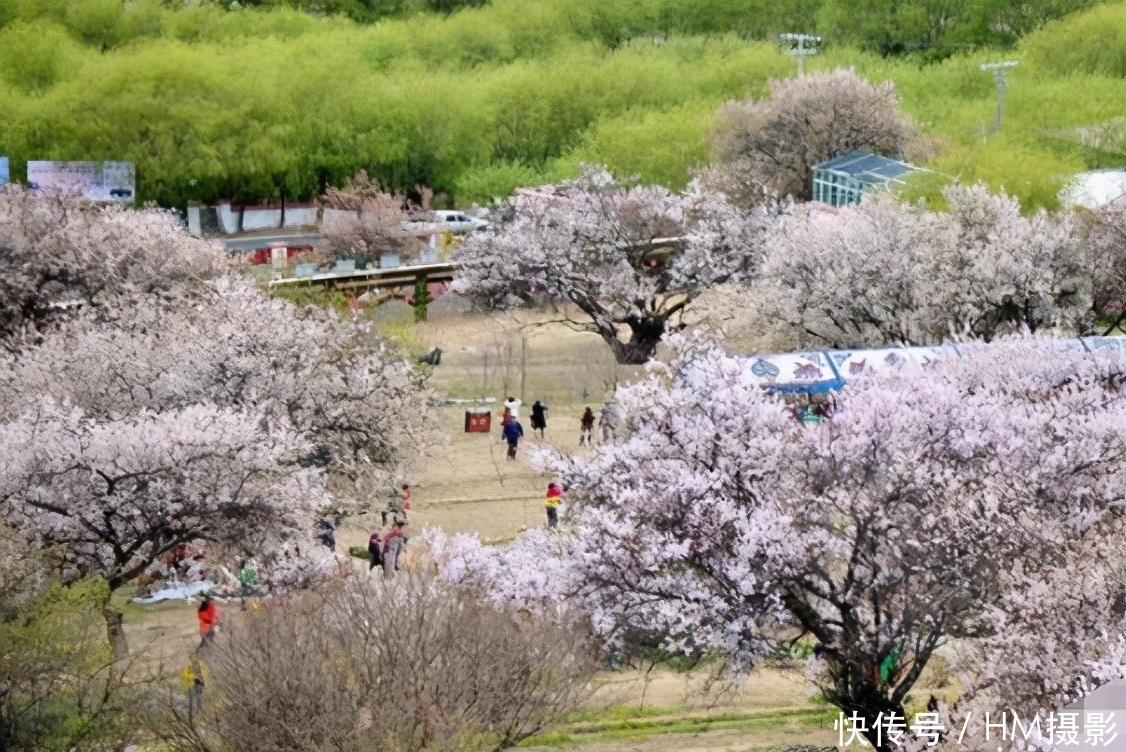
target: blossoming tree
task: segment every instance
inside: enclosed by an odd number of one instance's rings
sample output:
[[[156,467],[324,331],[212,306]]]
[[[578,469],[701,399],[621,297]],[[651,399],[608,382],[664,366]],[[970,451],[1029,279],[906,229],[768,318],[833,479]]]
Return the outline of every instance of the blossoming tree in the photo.
[[[575,306],[588,318],[579,326],[604,338],[619,363],[641,364],[651,357],[664,333],[684,328],[684,312],[699,295],[713,285],[751,272],[757,265],[764,237],[780,210],[777,204],[742,212],[720,194],[708,192],[695,183],[679,196],[659,187],[628,185],[603,172],[589,168],[578,181],[517,192],[501,212],[502,220],[486,231],[472,234],[459,249],[460,270],[454,289],[494,307],[509,307],[541,293]],[[619,337],[620,329],[628,333],[628,341]]]
[[[714,147],[723,163],[709,170],[708,182],[718,184],[742,202],[763,200],[762,185],[772,193],[807,200],[811,198],[813,167],[823,161],[851,151],[861,150],[899,157],[915,143],[918,129],[915,123],[900,110],[898,93],[890,80],[874,85],[859,77],[852,68],[769,82],[771,96],[757,101],[727,102],[716,112],[717,130]]]
[[[105,237],[104,284],[92,298],[63,285],[53,292],[49,317],[25,320],[0,357],[0,435],[7,450],[0,462],[0,514],[33,545],[49,546],[71,572],[102,575],[113,590],[135,578],[157,559],[181,543],[203,539],[259,556],[269,568],[298,580],[309,565],[314,516],[367,500],[386,489],[397,464],[428,436],[424,390],[411,368],[386,356],[368,334],[326,312],[268,299],[249,281],[229,272],[204,244],[191,239],[165,213],[101,210],[51,198],[41,205],[16,191],[0,195],[0,218],[13,209],[6,202],[54,216],[56,241],[37,243],[45,258],[34,261],[65,281],[77,278]],[[121,652],[120,615],[106,608],[111,637]],[[186,272],[196,258],[210,258],[194,275]],[[0,244],[17,245],[23,240],[0,235]],[[162,256],[184,252],[179,264]],[[54,237],[45,218],[42,238]],[[149,267],[173,269],[144,276]],[[145,253],[162,255],[160,262],[149,262]],[[91,245],[79,255],[73,244]],[[134,286],[137,275],[149,282]]]
[[[179,230],[180,222],[169,212],[158,211],[132,212],[115,206],[97,209],[83,206],[67,195],[34,196],[11,184],[0,192],[0,345],[14,347],[19,334],[67,317],[79,307],[97,311],[143,295],[164,293],[192,279],[213,274],[226,262],[220,250]]]
[[[1002,700],[1008,710],[1052,709],[1076,694],[1082,678],[1096,682],[1118,670],[1122,620],[1126,603],[1119,557],[1105,555],[1121,546],[1126,450],[1126,358],[1094,357],[1048,341],[1009,341],[967,348],[964,359],[862,380],[847,387],[830,422],[802,428],[753,379],[745,362],[706,348],[685,348],[667,369],[655,367],[650,379],[618,392],[628,434],[592,459],[556,458],[550,464],[568,486],[570,521],[561,535],[529,534],[506,549],[486,550],[467,539],[438,539],[435,557],[449,578],[490,582],[498,598],[548,602],[566,599],[583,604],[597,629],[613,642],[641,633],[661,635],[667,648],[692,653],[722,652],[743,664],[781,643],[809,637],[816,645],[813,674],[828,700],[865,720],[874,744],[878,718],[904,714],[910,693],[936,650],[949,645],[966,691],[962,708]]]
[[[1092,322],[1092,290],[1103,275],[1099,266],[1100,245],[1083,243],[1081,229],[1071,213],[1021,215],[1018,201],[1004,195],[991,195],[983,185],[951,188],[944,191],[952,210],[940,212],[887,199],[838,209],[812,204],[784,221],[773,236],[754,293],[761,317],[790,326],[798,342],[842,348],[898,343],[934,344],[954,335],[988,339],[1025,328],[1031,331],[1056,328],[1073,334],[1086,331]]]

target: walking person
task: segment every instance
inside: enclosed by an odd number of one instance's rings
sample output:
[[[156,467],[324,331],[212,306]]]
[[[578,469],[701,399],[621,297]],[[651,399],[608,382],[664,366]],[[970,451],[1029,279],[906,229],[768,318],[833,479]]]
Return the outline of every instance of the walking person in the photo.
[[[502,435],[508,445],[507,456],[509,460],[515,460],[517,452],[519,441],[524,435],[523,429],[518,420],[514,420],[504,427]]]
[[[587,405],[581,418],[581,425],[580,446],[584,445],[591,446],[593,429],[594,429],[595,417],[590,407]]]
[[[247,598],[254,594],[254,587],[257,577],[257,573],[251,566],[247,560],[242,560],[237,576],[237,578],[240,584],[241,610],[245,611],[247,608]]]
[[[541,440],[545,438],[546,420],[546,416],[547,406],[536,400],[531,409],[531,427],[534,435],[539,430]]]
[[[600,412],[599,421],[599,425],[601,433],[601,442],[606,443],[616,438],[616,425],[617,419],[616,410],[608,400],[604,405]]]
[[[403,520],[396,520],[391,530],[384,539],[382,555],[382,565],[385,578],[392,578],[398,569],[398,559],[406,543],[406,539],[403,528],[408,524]]]
[[[189,723],[195,714],[202,712],[202,698],[205,685],[201,665],[197,656],[193,655],[181,673],[181,687],[187,693],[188,701]]]
[[[393,495],[388,501],[386,506],[381,512],[382,525],[386,526],[389,521],[393,523],[396,519],[406,519],[407,515],[406,512],[411,508],[412,492],[409,484],[403,483],[398,492]]]
[[[369,574],[372,570],[378,566],[382,566],[383,557],[382,552],[383,541],[379,531],[374,531],[369,538],[368,549],[370,556]]]
[[[547,518],[547,526],[550,528],[556,528],[558,521],[558,507],[562,499],[562,491],[556,483],[552,482],[548,485],[545,501],[545,506]]]
[[[403,520],[407,518],[407,513],[411,508],[411,504],[413,496],[411,486],[407,483],[402,483],[400,490],[400,507]]]
[[[219,618],[219,613],[216,604],[208,597],[204,595],[197,612],[197,616],[201,638],[200,644],[196,652],[199,652],[209,645],[214,639]]]
[[[512,396],[508,396],[504,402],[504,406],[509,412],[511,420],[515,421],[519,419],[519,410],[522,404],[521,400]]]

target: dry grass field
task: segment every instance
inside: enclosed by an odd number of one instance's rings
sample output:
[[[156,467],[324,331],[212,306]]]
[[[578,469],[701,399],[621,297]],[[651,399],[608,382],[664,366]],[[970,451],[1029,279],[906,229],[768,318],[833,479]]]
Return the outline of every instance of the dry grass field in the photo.
[[[437,448],[405,470],[404,479],[414,486],[414,503],[410,518],[411,535],[432,524],[450,532],[474,532],[490,543],[509,539],[528,527],[545,523],[542,500],[549,478],[535,473],[524,460],[528,450],[541,442],[530,436],[530,405],[538,398],[549,406],[546,442],[562,451],[578,451],[579,419],[585,404],[597,410],[616,385],[639,377],[641,369],[617,366],[600,338],[551,321],[552,312],[486,315],[460,311],[453,300],[447,311],[437,304],[429,322],[412,324],[410,309],[392,304],[376,312],[376,325],[414,356],[436,346],[443,349],[442,363],[434,369],[429,382],[438,397],[462,400],[492,399],[494,429],[489,435],[464,433],[464,403],[437,407],[442,433]],[[796,670],[758,669],[741,686],[715,680],[709,667],[691,671],[629,670],[602,673],[590,705],[572,720],[523,745],[545,749],[579,749],[597,752],[628,750],[758,750],[803,745],[828,746],[837,740],[830,723],[836,714],[815,699],[816,689]],[[128,637],[134,650],[144,651],[147,663],[178,669],[198,641],[193,605],[178,602],[126,609]],[[509,393],[522,398],[521,420],[529,434],[516,461],[507,460],[499,434],[499,405]],[[379,517],[375,508],[345,520],[337,534],[338,547],[363,546]],[[234,603],[225,608],[228,618],[238,618]]]

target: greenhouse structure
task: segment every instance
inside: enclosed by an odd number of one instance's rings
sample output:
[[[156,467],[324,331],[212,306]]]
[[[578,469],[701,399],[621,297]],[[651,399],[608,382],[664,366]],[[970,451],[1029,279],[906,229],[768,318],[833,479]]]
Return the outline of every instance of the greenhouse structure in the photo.
[[[864,193],[875,187],[885,187],[889,182],[902,183],[901,176],[920,168],[905,162],[865,152],[856,151],[845,154],[815,165],[813,169],[813,200],[835,206],[859,203]]]

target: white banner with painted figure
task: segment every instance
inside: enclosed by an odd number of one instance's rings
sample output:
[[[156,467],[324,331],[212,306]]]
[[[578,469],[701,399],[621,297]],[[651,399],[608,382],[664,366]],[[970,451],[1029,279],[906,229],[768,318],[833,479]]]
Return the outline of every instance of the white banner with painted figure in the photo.
[[[27,166],[28,187],[33,190],[78,191],[85,200],[107,203],[112,202],[132,204],[135,199],[135,168],[133,163],[108,161],[101,162],[28,161]]]

